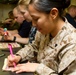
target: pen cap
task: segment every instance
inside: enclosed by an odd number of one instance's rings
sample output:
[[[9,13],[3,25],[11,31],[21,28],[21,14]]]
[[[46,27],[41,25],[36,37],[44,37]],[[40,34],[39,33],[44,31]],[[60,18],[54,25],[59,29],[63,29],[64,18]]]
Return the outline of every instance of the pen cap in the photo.
[[[4,28],[4,35],[8,35],[7,28]]]
[[[4,32],[7,31],[7,28],[4,28]]]

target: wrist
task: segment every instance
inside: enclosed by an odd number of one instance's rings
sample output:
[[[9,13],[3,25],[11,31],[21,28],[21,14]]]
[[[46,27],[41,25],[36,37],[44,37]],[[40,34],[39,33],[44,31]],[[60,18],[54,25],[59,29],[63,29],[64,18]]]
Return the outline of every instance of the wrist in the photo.
[[[16,36],[13,37],[13,42],[17,41],[16,40]]]

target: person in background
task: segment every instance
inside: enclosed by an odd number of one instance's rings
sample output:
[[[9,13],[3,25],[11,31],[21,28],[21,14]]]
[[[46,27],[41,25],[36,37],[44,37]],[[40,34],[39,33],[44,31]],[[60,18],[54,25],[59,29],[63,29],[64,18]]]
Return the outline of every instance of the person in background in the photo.
[[[20,25],[19,29],[18,30],[18,36],[23,37],[24,38],[29,36],[29,34],[31,27],[31,22],[27,22],[22,14],[18,11],[17,7],[13,9],[13,12],[15,21],[19,23]]]
[[[29,13],[28,8],[28,7],[30,0],[19,0],[18,4],[18,8],[19,10],[23,15],[27,22],[32,22],[32,19]],[[35,38],[36,31],[37,31],[36,27],[34,27],[32,26],[30,31],[29,38],[29,42],[32,43],[32,42]]]
[[[18,11],[17,7],[16,6],[13,10],[14,18],[14,20],[20,24],[20,26],[18,30],[13,30],[9,31],[8,29],[8,33],[14,37],[13,39],[16,37],[28,38],[31,27],[31,22],[27,22],[24,18],[22,14]],[[3,33],[4,33],[4,31],[1,27],[0,29],[0,32]]]
[[[2,28],[7,28],[9,30],[14,30],[19,28],[19,25],[14,19],[13,11],[9,11],[8,14],[8,19],[7,17],[3,23],[2,21]]]
[[[8,18],[4,19],[6,20],[0,22],[0,29],[1,27],[4,28],[8,28],[6,29],[11,30],[18,29],[19,28],[19,24],[14,20],[13,11],[12,10],[8,12]]]
[[[30,0],[20,0],[18,3],[18,4],[17,8],[19,12],[23,15],[26,21],[28,22],[32,22],[32,19],[28,11],[27,5],[28,7],[29,3]],[[36,28],[32,26],[29,34],[29,38],[22,38],[18,37],[20,38],[17,37],[15,41],[19,43],[25,44],[32,43],[32,42],[34,39],[36,32],[37,29]],[[8,40],[13,40],[14,37],[9,35],[10,36],[7,36],[6,40],[7,40],[10,39]],[[31,24],[32,24],[33,23],[31,23]]]
[[[76,6],[74,5],[70,5],[67,10],[68,10],[68,11],[65,16],[67,19],[69,23],[71,23],[76,29],[76,22],[74,18],[76,17]]]
[[[76,29],[68,22],[66,18],[65,19],[62,13],[66,7],[67,8],[70,4],[70,0],[55,0],[57,1],[53,0],[30,0],[30,3],[28,9],[32,18],[33,27],[34,26],[39,30],[36,33],[35,39],[33,43],[32,41],[32,44],[25,45],[25,47],[20,50],[16,53],[12,59],[12,55],[8,56],[8,66],[13,66],[13,62],[17,63],[17,65],[15,68],[12,68],[12,72],[20,73],[23,72],[33,72],[37,74],[35,75],[76,75],[76,37],[75,39],[76,35]],[[28,60],[28,62],[27,63],[19,64],[18,63],[24,60]],[[34,55],[34,52],[38,53],[37,54],[37,56]],[[36,58],[36,60],[33,59]],[[36,62],[33,62],[34,61]]]

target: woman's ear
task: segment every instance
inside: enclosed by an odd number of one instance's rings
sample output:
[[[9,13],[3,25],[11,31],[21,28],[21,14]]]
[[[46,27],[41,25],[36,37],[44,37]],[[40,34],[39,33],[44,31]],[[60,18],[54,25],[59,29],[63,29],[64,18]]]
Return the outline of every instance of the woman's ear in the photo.
[[[58,9],[56,8],[52,8],[51,12],[50,10],[50,14],[53,20],[54,19],[58,16]]]

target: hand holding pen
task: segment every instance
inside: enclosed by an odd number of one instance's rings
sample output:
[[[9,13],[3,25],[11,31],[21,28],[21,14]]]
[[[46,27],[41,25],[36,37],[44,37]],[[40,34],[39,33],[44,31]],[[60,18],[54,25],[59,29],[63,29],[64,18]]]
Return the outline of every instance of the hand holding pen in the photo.
[[[11,56],[14,57],[13,53],[12,46],[11,44],[8,44],[8,47],[10,51]],[[14,67],[16,67],[16,63],[14,61],[13,63]]]

